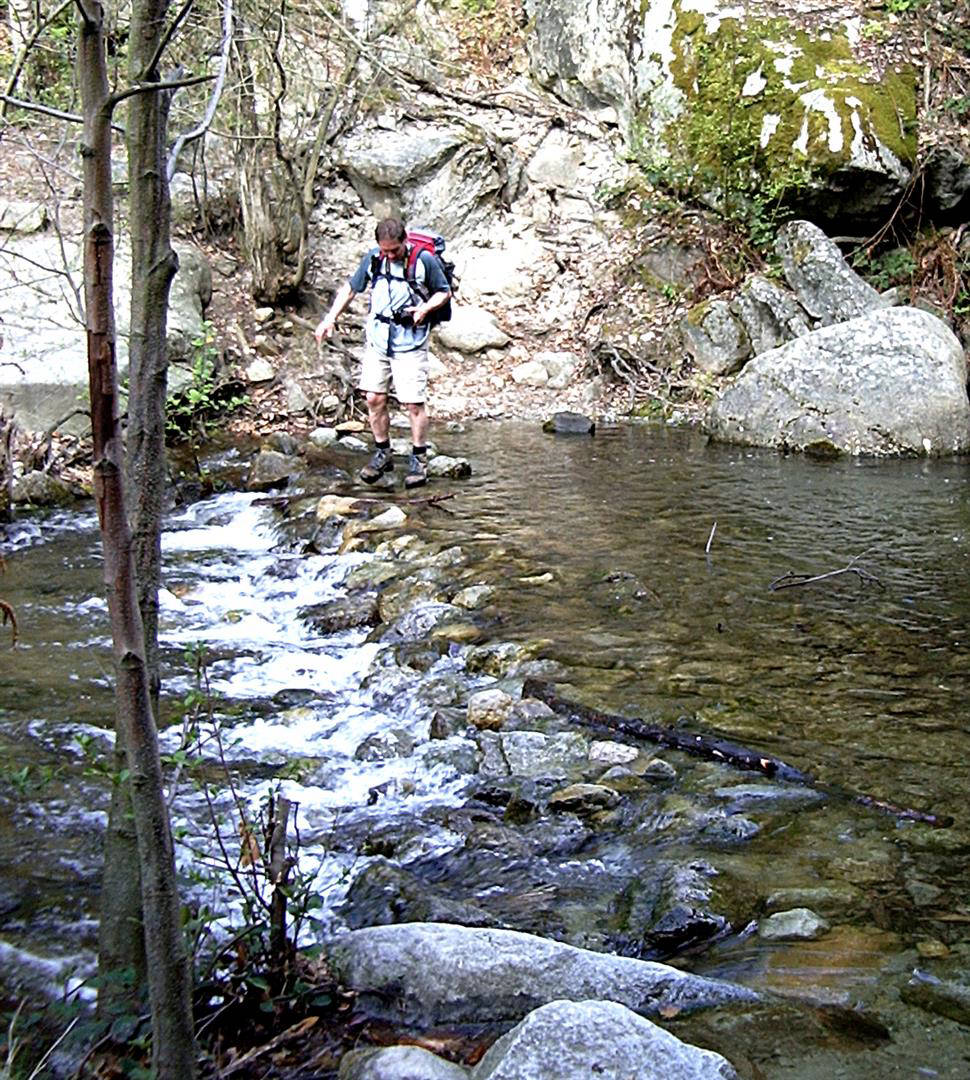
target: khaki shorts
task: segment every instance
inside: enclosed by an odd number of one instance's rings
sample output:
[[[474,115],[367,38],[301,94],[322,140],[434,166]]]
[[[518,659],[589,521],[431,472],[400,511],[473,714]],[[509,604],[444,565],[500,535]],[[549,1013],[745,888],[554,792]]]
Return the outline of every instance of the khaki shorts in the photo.
[[[428,348],[421,348],[390,356],[368,346],[364,354],[358,387],[361,391],[387,394],[393,381],[395,395],[401,404],[421,404],[425,402],[428,373]]]

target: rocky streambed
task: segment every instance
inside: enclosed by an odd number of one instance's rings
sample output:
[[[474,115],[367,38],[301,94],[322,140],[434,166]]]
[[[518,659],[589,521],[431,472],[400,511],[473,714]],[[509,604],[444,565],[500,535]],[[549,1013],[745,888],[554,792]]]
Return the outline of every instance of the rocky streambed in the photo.
[[[368,789],[367,807],[334,827],[333,844],[359,856],[336,911],[339,930],[329,955],[336,970],[379,1016],[411,1029],[478,1022],[542,1024],[538,1011],[561,998],[586,1004],[567,1007],[571,1043],[586,1055],[568,1075],[588,1075],[595,1060],[614,1076],[634,1075],[619,1048],[634,1035],[619,1037],[596,1011],[618,1001],[695,1043],[722,1052],[743,1075],[828,1075],[834,1061],[846,1076],[870,1076],[874,1054],[891,1069],[938,1068],[939,1055],[916,1036],[932,1014],[955,1050],[968,1042],[957,1020],[963,952],[927,934],[927,907],[952,895],[952,859],[967,843],[962,829],[939,830],[800,784],[583,726],[568,710],[555,711],[533,692],[538,685],[591,704],[615,697],[621,663],[608,652],[580,657],[556,640],[557,574],[531,552],[466,523],[452,529],[444,512],[453,487],[406,499],[393,490],[348,494],[286,502],[290,523],[312,549],[367,556],[344,577],[339,598],[301,612],[320,633],[364,626],[378,649],[361,685],[389,722],[353,749],[355,759],[383,763],[417,760],[454,799],[423,805],[414,781],[395,776]],[[503,636],[502,597],[510,590],[534,596],[537,610],[549,613],[548,636]],[[650,590],[631,573],[605,573],[590,589],[618,615],[649,602]],[[348,1060],[343,1076],[438,1076],[427,1060],[398,1074],[397,1050]],[[700,1056],[683,1076],[732,1075],[729,1065]],[[498,1061],[498,1051],[471,1076],[534,1075]],[[546,1049],[536,1049],[535,1075],[563,1076]],[[463,461],[441,457],[437,475],[467,476]],[[678,720],[685,732],[700,730],[698,715]]]
[[[959,738],[945,714],[961,692],[959,640],[963,600],[926,542],[899,541],[900,561],[871,564],[883,588],[770,593],[763,586],[788,565],[805,571],[821,520],[830,549],[897,536],[915,514],[927,535],[959,536],[954,463],[826,464],[711,448],[690,432],[634,428],[561,439],[520,424],[440,432],[439,476],[419,493],[358,488],[352,479],[367,450],[349,434],[275,440],[255,456],[233,449],[208,461],[207,482],[256,489],[186,502],[166,523],[162,633],[173,699],[191,687],[183,650],[203,641],[235,794],[255,807],[273,790],[296,802],[301,867],[322,902],[303,939],[326,943],[332,968],[373,1016],[402,1035],[477,1024],[492,1036],[525,1022],[472,1076],[532,1075],[515,1055],[533,1047],[536,1075],[633,1075],[622,1047],[673,1061],[665,1032],[722,1058],[686,1055],[683,1075],[770,1077],[960,1075],[965,1063],[965,876]],[[9,693],[5,735],[33,760],[70,760],[77,734],[100,741],[109,711],[92,526],[68,550],[63,526],[8,556],[8,597],[36,628]],[[69,808],[58,787],[20,825],[39,824],[36,868],[8,884],[3,934],[19,950],[50,948],[60,912],[71,948],[90,946],[63,900],[51,900],[42,944],[30,939],[26,894],[63,877],[78,904],[76,866],[92,858],[78,814],[97,820],[104,800],[80,759]],[[661,724],[686,735],[707,731],[818,774],[821,785],[784,780],[579,722],[579,705]],[[413,1047],[346,1060],[344,1076],[465,1076],[472,1063],[430,1061]],[[211,833],[198,796],[183,789],[174,803],[187,867]],[[943,830],[830,793],[835,785],[958,818]],[[548,1062],[550,1025],[584,1058]],[[578,710],[555,710],[535,690],[542,685]],[[53,661],[67,646],[75,660],[71,673]],[[162,743],[172,751],[180,733],[167,727]],[[216,766],[212,742],[198,752]]]

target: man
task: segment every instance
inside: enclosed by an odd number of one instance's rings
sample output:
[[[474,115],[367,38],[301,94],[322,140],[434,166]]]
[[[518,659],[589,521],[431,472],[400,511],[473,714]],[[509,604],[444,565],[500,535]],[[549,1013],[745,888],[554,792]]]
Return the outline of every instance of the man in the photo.
[[[359,475],[369,485],[393,470],[388,405],[388,393],[392,380],[398,401],[408,409],[412,439],[412,452],[404,482],[409,489],[427,481],[427,442],[429,421],[425,403],[428,368],[428,314],[447,302],[451,294],[446,276],[434,256],[422,250],[413,269],[419,296],[407,280],[406,270],[410,253],[404,224],[396,218],[380,220],[376,228],[377,247],[367,251],[353,276],[338,289],[329,312],[314,330],[318,342],[333,335],[337,320],[357,295],[371,287],[370,308],[366,325],[364,358],[358,387],[366,393],[369,423],[375,440],[375,452]]]

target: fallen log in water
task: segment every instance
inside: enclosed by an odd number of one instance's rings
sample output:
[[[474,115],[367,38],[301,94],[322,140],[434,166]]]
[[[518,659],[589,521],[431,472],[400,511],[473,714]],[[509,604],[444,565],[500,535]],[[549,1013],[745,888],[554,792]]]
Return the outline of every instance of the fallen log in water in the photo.
[[[559,696],[550,683],[530,678],[525,680],[522,695],[543,701],[559,714],[568,716],[582,724],[602,731],[617,732],[710,760],[720,761],[738,768],[755,771],[770,778],[804,785],[834,797],[846,799],[901,819],[917,821],[936,827],[950,827],[954,818],[895,805],[868,795],[849,792],[819,782],[811,775],[777,758],[714,736],[647,722],[640,719],[602,712]]]

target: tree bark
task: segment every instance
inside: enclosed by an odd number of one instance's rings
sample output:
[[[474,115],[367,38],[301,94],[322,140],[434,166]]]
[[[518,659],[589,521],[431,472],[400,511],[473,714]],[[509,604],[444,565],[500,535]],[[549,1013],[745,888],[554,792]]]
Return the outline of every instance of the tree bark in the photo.
[[[111,118],[113,105],[108,86],[103,7],[94,1],[78,0],[80,17],[77,68],[84,115],[84,131],[81,151],[84,179],[84,276],[85,314],[93,445],[94,492],[102,538],[104,572],[116,669],[116,728],[125,750],[141,876],[153,1037],[152,1065],[159,1080],[186,1080],[196,1075],[188,970],[181,931],[172,837],[168,817],[151,699],[143,629],[138,603],[132,541],[126,510],[122,468],[123,455],[118,408],[115,329],[113,305],[113,205],[111,179]]]
[[[127,133],[129,181],[129,213],[132,251],[126,494],[130,509],[136,577],[153,713],[157,718],[161,685],[158,640],[158,594],[161,578],[161,523],[166,476],[165,439],[165,409],[168,363],[166,346],[168,297],[178,262],[170,244],[170,203],[164,153],[169,98],[161,93],[145,93],[129,99]],[[140,881],[130,868],[137,867],[137,840],[132,823],[129,785],[114,784],[105,841],[104,901],[101,914],[99,951],[103,988],[98,1007],[104,1012],[121,1003],[132,1005],[132,989],[144,984],[145,958]],[[132,9],[129,42],[129,75],[132,85],[159,80],[154,64],[168,3],[146,0]],[[134,973],[133,986],[108,974],[122,971]]]
[[[259,80],[258,61],[247,39],[252,32],[245,22],[245,11],[240,11],[236,27],[235,62],[237,70],[237,112],[239,131],[235,152],[235,168],[238,184],[242,225],[240,238],[244,256],[251,268],[252,298],[261,303],[274,304],[301,284],[305,268],[298,257],[304,245],[306,217],[299,200],[300,192],[292,181],[287,162],[280,159],[268,117],[261,115],[257,106],[256,87]],[[274,29],[278,33],[282,23],[277,20]],[[267,19],[262,32],[271,28]]]

